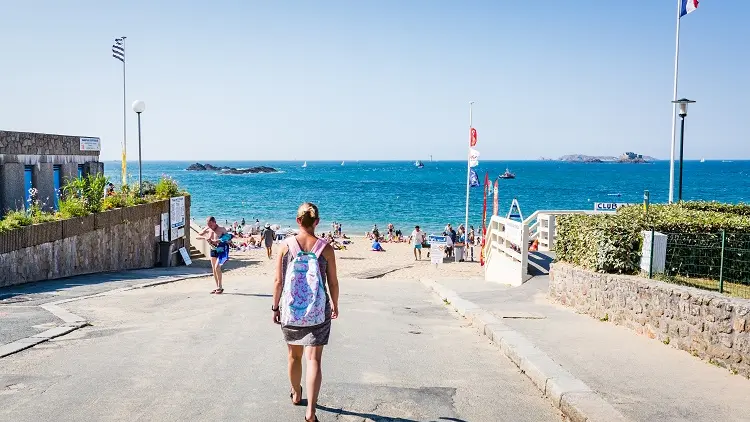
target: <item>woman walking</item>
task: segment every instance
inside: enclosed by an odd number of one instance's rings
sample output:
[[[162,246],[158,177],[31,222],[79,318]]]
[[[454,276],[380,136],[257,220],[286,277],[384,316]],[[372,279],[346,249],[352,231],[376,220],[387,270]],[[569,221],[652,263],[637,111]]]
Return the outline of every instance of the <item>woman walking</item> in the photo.
[[[317,422],[316,407],[322,380],[321,364],[323,348],[328,342],[331,326],[331,320],[338,318],[338,301],[339,291],[334,250],[329,244],[315,235],[315,229],[319,222],[319,214],[317,206],[311,203],[302,203],[297,212],[297,221],[300,230],[298,235],[289,237],[282,245],[277,263],[272,309],[274,322],[281,325],[283,336],[288,346],[288,374],[291,386],[290,393],[292,404],[299,405],[302,400],[302,356],[305,355],[307,362],[306,388],[308,397],[305,422]]]

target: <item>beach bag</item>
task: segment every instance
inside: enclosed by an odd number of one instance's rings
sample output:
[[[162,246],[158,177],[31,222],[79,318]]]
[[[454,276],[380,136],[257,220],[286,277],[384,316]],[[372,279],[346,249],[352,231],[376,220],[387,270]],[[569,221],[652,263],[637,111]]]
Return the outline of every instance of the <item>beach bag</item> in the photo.
[[[294,258],[287,268],[280,304],[281,312],[281,324],[285,326],[304,327],[316,326],[325,322],[327,296],[320,269],[319,258],[326,245],[325,241],[318,239],[311,252],[305,252],[301,250],[296,238],[292,236],[287,241],[289,252]]]

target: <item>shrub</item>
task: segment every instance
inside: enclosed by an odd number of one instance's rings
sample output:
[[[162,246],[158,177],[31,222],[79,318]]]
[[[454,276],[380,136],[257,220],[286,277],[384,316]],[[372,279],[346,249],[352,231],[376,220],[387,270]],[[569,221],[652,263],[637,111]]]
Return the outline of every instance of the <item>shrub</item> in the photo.
[[[641,231],[653,229],[668,234],[668,275],[718,277],[718,268],[721,257],[720,231],[725,230],[727,240],[724,265],[724,276],[730,279],[747,282],[750,277],[750,261],[733,256],[729,249],[741,249],[737,245],[750,243],[745,241],[750,233],[750,219],[743,214],[748,206],[702,202],[650,206],[647,219],[642,206],[631,206],[618,209],[617,214],[581,215],[567,215],[557,217],[557,238],[556,245],[557,259],[597,271],[608,272],[634,273],[638,271],[642,245]]]
[[[60,217],[65,218],[69,218],[80,217],[85,216],[90,214],[89,209],[84,199],[77,196],[69,196],[64,198],[60,199],[59,204],[59,211]]]
[[[633,274],[638,271],[640,260],[641,239],[639,227],[634,222],[616,215],[594,215],[572,214],[557,217],[556,255],[558,260],[572,263],[591,270],[600,272]]]
[[[167,176],[163,175],[161,179],[156,183],[155,188],[155,196],[159,199],[168,199],[172,197],[179,196],[182,194],[175,180]]]
[[[679,206],[690,210],[701,211],[710,211],[731,214],[745,216],[750,216],[750,204],[739,203],[735,204],[722,203],[714,201],[691,201],[689,202],[684,202],[679,204]]]
[[[15,229],[33,224],[33,221],[31,217],[26,211],[22,210],[15,211],[9,211],[3,219],[3,224],[6,230],[10,230]]]
[[[81,198],[88,213],[95,213],[101,211],[104,198],[104,193],[109,181],[102,173],[95,175],[89,175],[83,178],[74,179],[67,183],[63,188],[66,197],[77,197]]]
[[[120,208],[127,206],[127,202],[125,196],[121,194],[116,194],[105,197],[103,201],[101,210],[104,211]]]

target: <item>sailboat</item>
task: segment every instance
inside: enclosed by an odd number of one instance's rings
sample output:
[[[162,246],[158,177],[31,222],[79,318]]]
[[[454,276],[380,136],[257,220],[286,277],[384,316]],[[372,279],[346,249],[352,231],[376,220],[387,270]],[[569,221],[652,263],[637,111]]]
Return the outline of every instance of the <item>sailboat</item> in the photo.
[[[307,166],[307,162],[305,161],[302,166],[302,168],[306,168]]]
[[[705,163],[706,159],[705,161],[705,158],[701,158],[700,162],[703,163]]]
[[[345,165],[345,161],[342,161],[341,164],[341,166],[344,166]]]
[[[414,164],[415,166],[415,167],[419,168],[423,168],[424,166],[424,165],[420,160],[416,160]]]

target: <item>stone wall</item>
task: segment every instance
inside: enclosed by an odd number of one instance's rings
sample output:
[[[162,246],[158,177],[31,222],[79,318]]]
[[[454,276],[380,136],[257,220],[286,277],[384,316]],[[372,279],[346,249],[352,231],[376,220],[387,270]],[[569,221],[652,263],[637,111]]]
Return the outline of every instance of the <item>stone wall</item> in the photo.
[[[148,204],[102,212],[83,217],[29,226],[0,234],[0,287],[91,273],[154,267],[158,261],[158,238],[155,234],[155,226],[160,225],[162,213],[169,212],[169,200]],[[186,216],[189,222],[190,196],[186,200]],[[185,241],[185,246],[189,249],[189,236]]]
[[[100,151],[80,151],[80,140],[81,136],[73,136],[25,132],[0,131],[0,154],[17,155],[80,155],[98,157]]]
[[[718,293],[651,280],[642,277],[596,273],[564,263],[554,263],[550,272],[549,299],[573,308],[577,311],[627,327],[641,334],[687,352],[750,378],[750,300],[731,298]]]

